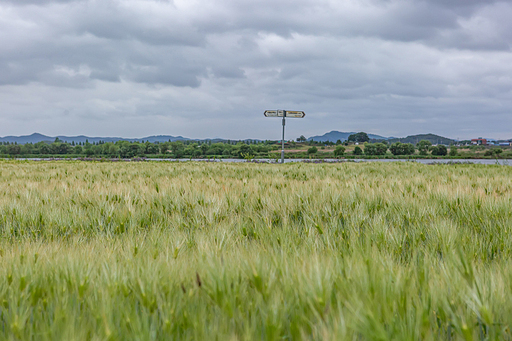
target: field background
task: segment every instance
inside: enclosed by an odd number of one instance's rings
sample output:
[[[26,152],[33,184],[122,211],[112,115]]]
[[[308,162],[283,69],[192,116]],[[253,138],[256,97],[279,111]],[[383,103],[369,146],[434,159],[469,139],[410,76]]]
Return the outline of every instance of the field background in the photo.
[[[511,339],[512,309],[512,168],[505,166],[459,165],[423,165],[415,163],[271,164],[174,163],[40,162],[0,161],[0,339],[15,340],[289,340],[306,339],[329,340],[436,340],[440,339],[491,340]]]

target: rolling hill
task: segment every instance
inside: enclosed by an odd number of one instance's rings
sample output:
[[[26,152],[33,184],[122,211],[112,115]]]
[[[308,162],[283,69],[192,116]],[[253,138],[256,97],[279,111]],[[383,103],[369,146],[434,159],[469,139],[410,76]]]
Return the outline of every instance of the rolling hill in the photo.
[[[422,140],[428,140],[434,145],[440,144],[449,145],[454,143],[458,141],[455,140],[430,133],[429,134],[425,134],[411,135],[404,138],[390,138],[388,139],[388,143],[400,142],[405,143],[410,143],[415,144]]]
[[[213,143],[227,141],[227,139],[220,138],[202,139],[192,139],[181,136],[161,135],[156,135],[140,138],[103,137],[91,137],[82,135],[78,136],[56,136],[52,137],[37,133],[32,133],[34,134],[23,136],[12,136],[0,137],[0,143],[7,142],[21,144],[43,142],[51,143],[57,138],[66,142],[84,143],[87,141],[90,143],[95,143],[100,141],[107,142],[113,142],[121,140],[135,142],[144,142],[148,141],[154,143],[154,142],[181,141],[210,141]],[[243,141],[249,140],[254,141],[261,141],[256,139],[247,139]]]
[[[356,133],[357,132],[348,132],[332,131],[322,135],[309,137],[308,140],[319,141],[327,141],[336,142],[337,140],[341,140],[342,142],[348,139],[349,136]],[[370,139],[386,140],[389,138],[378,135],[372,134],[367,134]]]

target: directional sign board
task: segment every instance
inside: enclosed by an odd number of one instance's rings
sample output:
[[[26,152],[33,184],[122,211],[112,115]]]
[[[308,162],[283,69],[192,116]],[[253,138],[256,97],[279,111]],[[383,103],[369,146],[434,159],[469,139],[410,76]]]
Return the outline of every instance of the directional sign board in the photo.
[[[282,125],[283,129],[282,142],[281,159],[281,163],[284,163],[284,146],[285,126],[285,120],[287,117],[292,118],[301,118],[305,117],[305,113],[302,111],[298,111],[276,110],[267,110],[264,112],[264,116],[269,117],[282,117]]]
[[[269,117],[283,117],[298,118],[302,118],[306,115],[303,111],[295,111],[275,110],[267,110],[264,112],[264,116]]]
[[[303,118],[305,115],[306,114],[302,111],[286,111],[286,117]]]

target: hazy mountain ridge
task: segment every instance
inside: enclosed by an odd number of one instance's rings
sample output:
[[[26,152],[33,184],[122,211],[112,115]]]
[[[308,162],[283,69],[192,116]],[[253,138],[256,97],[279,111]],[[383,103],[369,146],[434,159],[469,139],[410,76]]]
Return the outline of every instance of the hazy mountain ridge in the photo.
[[[320,135],[309,137],[308,140],[319,141],[327,141],[336,142],[337,140],[346,141],[350,135],[357,133],[358,132],[348,132],[332,131],[322,135]],[[389,138],[374,134],[367,134],[370,139],[386,140]]]
[[[125,141],[138,142],[166,142],[170,140],[171,142],[178,141],[210,141],[214,143],[227,141],[230,139],[218,138],[194,139],[181,136],[163,135],[156,135],[140,138],[106,137],[92,137],[83,135],[75,136],[49,136],[38,133],[34,133],[30,135],[20,136],[10,136],[0,137],[0,143],[6,142],[22,144],[29,143],[46,142],[51,143],[57,138],[66,142],[84,143],[87,141],[90,143],[96,143],[100,141],[107,142]],[[386,137],[374,134],[368,133],[369,138],[374,142],[379,141],[386,140],[390,143],[398,142],[415,144],[422,140],[427,140],[434,144],[444,144],[448,145],[457,142],[457,140],[430,133],[424,134],[411,135],[402,138],[394,137]],[[322,135],[318,135],[307,138],[307,140],[336,142],[337,140],[346,141],[351,134],[355,134],[357,132],[348,132],[332,131]],[[260,139],[245,139],[242,141],[263,141]],[[488,140],[493,141],[490,137]],[[235,139],[232,141],[239,141]]]
[[[156,135],[140,138],[105,137],[91,137],[83,135],[75,136],[48,136],[38,133],[32,133],[34,134],[23,136],[10,136],[0,137],[0,143],[5,142],[15,143],[21,144],[43,142],[54,142],[56,138],[66,142],[84,143],[87,141],[90,143],[96,143],[100,141],[107,142],[125,141],[136,142],[144,142],[148,141],[153,143],[156,142],[166,142],[170,140],[171,142],[178,141],[208,141],[217,142],[228,141],[228,139],[219,138],[203,139],[192,139],[181,136],[163,135]],[[247,139],[243,141],[249,140],[254,141],[261,141],[256,139]]]
[[[415,144],[422,140],[427,140],[434,144],[444,144],[448,145],[457,142],[457,140],[444,137],[432,133],[424,134],[410,135],[406,137],[401,138],[395,137],[386,137],[374,134],[368,133],[368,137],[370,138],[371,142],[376,142],[386,140],[390,143],[398,142],[407,143],[411,143]],[[346,132],[332,131],[323,135],[315,136],[308,138],[308,140],[321,141],[327,141],[336,142],[337,140],[346,141],[351,134],[355,134],[355,132]]]
[[[430,141],[433,145],[441,144],[448,145],[453,144],[457,142],[457,140],[444,137],[435,134],[430,133],[426,134],[411,135],[404,138],[389,138],[388,141],[390,143],[398,142],[405,143],[409,143],[416,144],[422,140],[426,140]]]

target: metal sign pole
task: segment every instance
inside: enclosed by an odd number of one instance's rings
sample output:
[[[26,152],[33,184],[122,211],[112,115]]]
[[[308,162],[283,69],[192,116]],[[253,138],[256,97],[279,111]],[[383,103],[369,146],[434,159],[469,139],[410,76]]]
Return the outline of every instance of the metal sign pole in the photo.
[[[285,119],[286,117],[293,118],[301,118],[305,117],[305,113],[302,111],[297,111],[275,110],[267,110],[263,113],[265,117],[282,117],[282,124],[283,128],[282,137],[281,163],[284,164],[284,143],[285,133]]]
[[[283,115],[282,124],[283,128],[282,139],[282,144],[281,159],[281,163],[284,164],[284,145],[285,127],[285,123],[286,111],[284,111]]]

